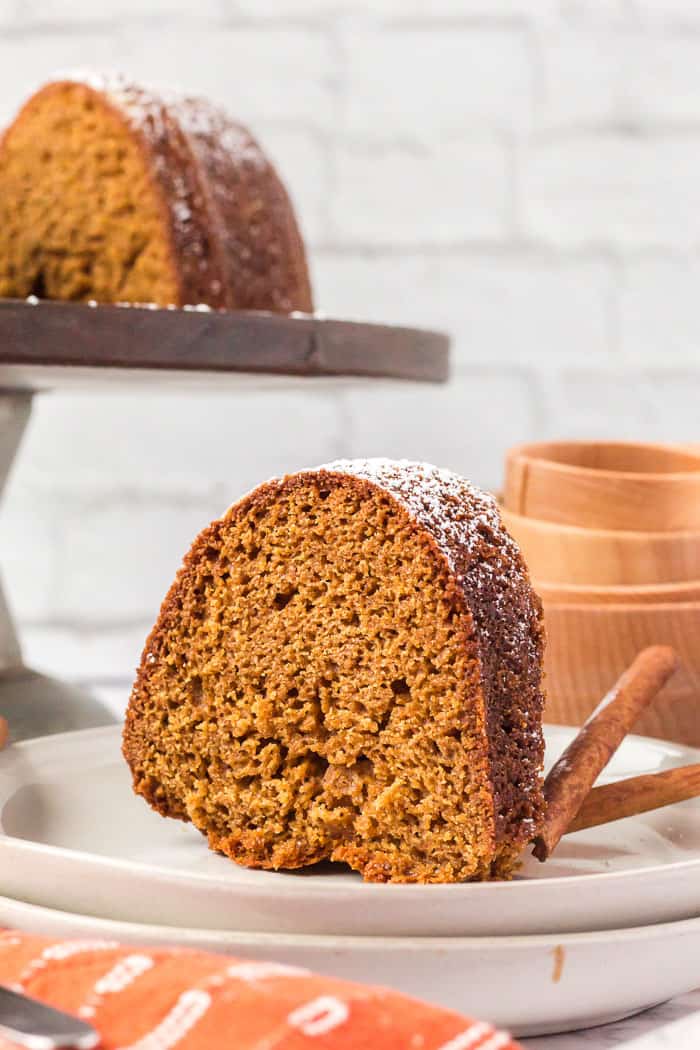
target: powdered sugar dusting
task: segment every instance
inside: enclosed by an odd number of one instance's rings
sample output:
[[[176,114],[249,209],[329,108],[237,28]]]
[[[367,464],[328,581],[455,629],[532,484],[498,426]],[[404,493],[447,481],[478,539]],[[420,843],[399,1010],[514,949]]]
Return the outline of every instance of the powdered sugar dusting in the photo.
[[[150,137],[167,134],[165,116],[165,100],[163,91],[137,86],[124,75],[119,73],[99,73],[88,70],[74,70],[57,75],[55,79],[83,85],[104,96],[118,109],[123,112],[131,125],[141,132],[147,132]]]
[[[210,148],[218,149],[221,153],[235,156],[239,162],[249,164],[261,170],[266,170],[268,163],[262,152],[245,127],[232,121],[221,111],[214,106],[196,99],[173,96],[170,105],[176,107],[179,121],[185,134],[192,137],[206,139]]]
[[[453,472],[424,462],[383,458],[373,458],[362,460],[338,460],[326,465],[322,469],[350,473],[390,490],[420,522],[429,527],[448,560],[452,569],[457,570],[454,555],[458,549],[471,551],[488,534],[491,541],[517,549],[515,542],[504,528],[495,498]]]

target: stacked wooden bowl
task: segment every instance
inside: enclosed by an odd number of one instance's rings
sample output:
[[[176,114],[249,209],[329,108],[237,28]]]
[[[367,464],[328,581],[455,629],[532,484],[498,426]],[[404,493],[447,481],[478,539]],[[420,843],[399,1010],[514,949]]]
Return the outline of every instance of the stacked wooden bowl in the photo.
[[[639,732],[700,746],[700,452],[673,446],[593,442],[555,442],[516,447],[507,455],[503,502],[503,520],[523,550],[535,586],[543,600],[547,633],[547,720],[557,723],[581,724],[614,681],[646,644],[669,643],[679,651],[683,666],[640,725]]]

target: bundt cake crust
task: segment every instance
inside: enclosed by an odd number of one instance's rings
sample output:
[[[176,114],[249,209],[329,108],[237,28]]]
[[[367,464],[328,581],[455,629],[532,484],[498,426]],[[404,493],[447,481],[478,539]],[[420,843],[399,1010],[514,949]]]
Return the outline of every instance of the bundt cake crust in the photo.
[[[133,773],[135,790],[163,815],[193,820],[207,835],[211,846],[247,866],[294,868],[327,858],[344,861],[373,881],[453,881],[457,878],[507,877],[522,849],[537,831],[544,811],[541,787],[543,740],[541,731],[543,631],[540,604],[531,588],[520,551],[502,526],[495,501],[453,474],[420,464],[382,461],[342,461],[264,484],[242,500],[198,536],[163,604],[157,624],[147,640],[127,714],[123,751]],[[162,770],[190,760],[186,754],[168,754],[157,772],[152,741],[168,718],[168,695],[159,695],[162,668],[174,674],[181,652],[173,663],[172,642],[186,622],[207,620],[202,601],[202,567],[210,559],[216,573],[226,532],[267,513],[270,507],[298,497],[307,506],[309,486],[322,499],[334,490],[348,488],[361,507],[376,499],[396,514],[420,553],[435,570],[440,595],[457,638],[450,642],[463,657],[464,688],[475,697],[470,709],[461,711],[448,734],[468,749],[470,796],[464,800],[479,817],[479,850],[462,867],[451,858],[421,858],[421,850],[386,848],[356,830],[365,824],[367,777],[364,755],[347,765],[331,758],[320,781],[326,795],[341,797],[354,808],[355,827],[344,826],[333,841],[306,842],[299,836],[279,836],[273,851],[260,831],[235,830],[229,820],[215,828],[201,807],[211,785],[208,771],[186,801],[165,780]],[[304,767],[294,790],[301,792],[317,771]],[[435,700],[448,717],[452,697]],[[202,702],[202,677],[197,673],[198,702]],[[195,745],[178,742],[175,747],[187,749]],[[174,717],[181,703],[173,698]]]
[[[310,312],[313,307],[305,249],[289,197],[274,168],[249,132],[208,101],[149,90],[122,77],[89,74],[73,76],[47,84],[30,98],[0,140],[0,172],[4,153],[9,151],[13,135],[50,96],[89,96],[119,121],[137,143],[162,214],[164,232],[169,241],[169,261],[176,287],[172,305],[205,304],[215,308],[259,310],[285,313],[295,311]],[[3,289],[5,295],[23,295],[35,291],[34,287],[23,288],[20,281]],[[91,298],[93,294],[88,288],[82,298]]]

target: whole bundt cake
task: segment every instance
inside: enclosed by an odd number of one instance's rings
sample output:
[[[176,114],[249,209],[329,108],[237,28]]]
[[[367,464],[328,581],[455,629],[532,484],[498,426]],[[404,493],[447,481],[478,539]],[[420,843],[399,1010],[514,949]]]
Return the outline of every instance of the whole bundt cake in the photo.
[[[249,132],[206,101],[160,94],[117,77],[68,78],[48,84],[29,99],[0,141],[0,297],[24,297],[31,294],[52,299],[147,302],[164,305],[207,304],[213,307],[284,312],[313,309],[304,247],[289,198],[275,170]]]
[[[495,500],[450,472],[416,462],[342,461],[263,484],[202,532],[188,552],[147,642],[127,713],[123,747],[136,790],[161,814],[188,820],[208,836],[210,846],[243,865],[275,869],[296,868],[325,859],[345,862],[371,881],[435,882],[507,876],[541,822],[543,618],[519,550],[503,527]]]

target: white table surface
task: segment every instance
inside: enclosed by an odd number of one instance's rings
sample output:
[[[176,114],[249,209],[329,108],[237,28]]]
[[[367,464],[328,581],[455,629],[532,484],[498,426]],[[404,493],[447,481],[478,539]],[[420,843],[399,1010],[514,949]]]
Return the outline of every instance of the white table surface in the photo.
[[[524,1050],[606,1050],[613,1047],[617,1050],[700,1050],[700,989],[694,992],[622,1021],[606,1026],[573,1033],[522,1040]]]

